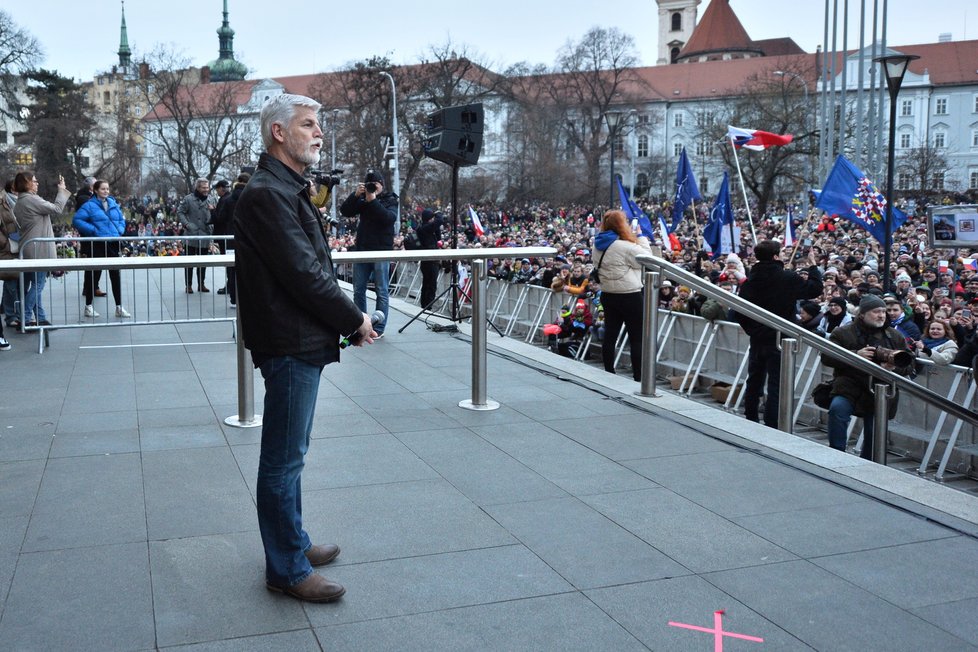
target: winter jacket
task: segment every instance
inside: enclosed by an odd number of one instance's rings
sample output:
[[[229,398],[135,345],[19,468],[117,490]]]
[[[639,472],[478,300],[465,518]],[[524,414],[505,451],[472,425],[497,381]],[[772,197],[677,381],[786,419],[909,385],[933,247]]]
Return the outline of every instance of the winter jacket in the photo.
[[[19,227],[10,202],[16,203],[16,196],[9,197],[5,191],[0,190],[0,260],[9,260],[18,258],[18,255],[11,253],[8,238],[10,234],[19,234]]]
[[[938,365],[948,365],[953,361],[959,350],[957,343],[953,340],[949,340],[933,348],[923,347],[920,352],[919,357],[923,359],[928,359]]]
[[[354,191],[343,203],[340,208],[341,215],[348,217],[360,216],[356,234],[355,245],[355,251],[381,251],[393,249],[394,231],[397,214],[398,199],[396,194],[388,192],[382,193],[372,201],[368,202],[362,197],[358,197]]]
[[[54,203],[45,201],[36,194],[25,192],[20,194],[14,209],[14,214],[20,227],[22,255],[26,259],[57,259],[56,246],[54,242],[27,244],[33,238],[50,238],[54,237],[51,216],[61,215],[71,194],[67,189],[59,189],[57,196]]]
[[[106,199],[108,210],[104,208],[97,195],[94,196],[78,208],[73,217],[72,224],[82,237],[117,237],[123,235],[125,231],[125,220],[117,201],[111,196]]]
[[[192,236],[201,236],[210,235],[212,231],[210,224],[211,214],[208,199],[202,199],[195,193],[190,193],[184,197],[177,209],[177,216],[179,221],[183,226],[183,235]],[[187,241],[187,248],[197,252],[208,249],[209,241],[201,239]]]
[[[820,273],[815,265],[809,268],[809,279],[804,279],[793,271],[785,270],[782,262],[777,260],[757,262],[751,269],[747,280],[741,286],[739,294],[742,298],[786,320],[797,323],[796,304],[797,300],[817,298],[822,293],[823,287]],[[744,315],[736,312],[736,318],[750,338],[753,346],[774,344],[776,340],[776,331],[755,321]]]
[[[636,260],[637,255],[651,255],[652,251],[648,239],[642,235],[636,243],[621,240],[614,231],[602,231],[594,237],[594,248],[600,253],[591,256],[596,269],[600,261],[599,277],[602,292],[621,294],[640,292],[643,288],[642,275],[642,267]]]
[[[846,397],[854,407],[854,415],[862,417],[873,414],[874,406],[874,399],[868,375],[829,355],[822,353],[822,363],[834,370],[832,394]],[[866,346],[874,346],[901,351],[909,351],[905,338],[898,330],[887,326],[879,329],[868,329],[862,319],[857,317],[852,323],[834,329],[829,337],[830,341],[854,353]],[[890,419],[895,415],[898,398],[898,393],[890,402]],[[894,369],[895,374],[908,375],[913,365]]]
[[[311,204],[305,180],[274,157],[262,153],[256,171],[240,195],[234,213],[237,295],[245,346],[260,357],[290,355],[325,363],[339,360],[339,337],[355,332],[363,324],[363,315],[338,284],[328,246],[323,233],[321,213]]]

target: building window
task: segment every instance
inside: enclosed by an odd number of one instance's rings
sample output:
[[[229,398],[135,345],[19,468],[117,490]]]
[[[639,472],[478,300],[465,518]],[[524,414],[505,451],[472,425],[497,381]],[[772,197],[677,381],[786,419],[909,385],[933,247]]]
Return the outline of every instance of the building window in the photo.
[[[670,52],[670,62],[674,64],[677,60],[681,49],[677,47],[673,47]]]
[[[932,179],[932,190],[944,190],[945,172],[934,172]]]
[[[704,176],[699,179],[698,188],[700,190],[701,194],[705,194],[709,193],[709,177]]]
[[[683,147],[682,143],[674,143],[674,156],[678,157],[682,154]]]
[[[912,100],[901,100],[900,115],[903,116],[912,116],[913,114],[912,110],[913,106]]]
[[[714,144],[712,140],[706,140],[702,141],[698,141],[696,147],[696,152],[697,156],[709,156],[713,155],[714,151]]]
[[[978,190],[978,170],[974,170],[970,172],[969,179],[969,189]]]
[[[684,120],[684,116],[683,112],[677,111],[674,115],[674,127],[683,127]]]
[[[8,139],[8,132],[7,130],[3,130],[1,131],[0,132],[0,144],[6,144]]]
[[[978,147],[978,130],[973,130],[971,133],[971,146],[974,147]]]
[[[108,106],[111,102],[111,95],[110,91],[104,91],[103,96],[103,104]]]
[[[644,173],[637,174],[636,183],[635,196],[643,196],[648,192],[649,186],[648,175]]]
[[[696,120],[697,126],[702,128],[712,126],[714,119],[714,112],[705,110],[697,113]]]
[[[911,174],[904,172],[898,173],[897,186],[898,190],[909,190],[911,187]]]
[[[978,113],[978,95],[975,95],[974,98],[973,112]]]
[[[614,152],[620,155],[624,150],[624,140],[622,134],[618,134],[614,136],[613,144]]]
[[[938,131],[934,133],[934,148],[942,148],[946,147],[946,133],[942,131]]]
[[[938,98],[935,102],[935,115],[947,115],[948,103],[947,98]]]
[[[638,137],[637,146],[637,156],[641,158],[645,158],[649,156],[649,137],[646,135],[642,135]]]
[[[682,16],[681,12],[674,12],[671,16],[671,31],[675,32],[678,31],[682,31]]]
[[[899,147],[902,149],[907,149],[911,147],[911,134],[907,133],[901,133],[899,140]]]

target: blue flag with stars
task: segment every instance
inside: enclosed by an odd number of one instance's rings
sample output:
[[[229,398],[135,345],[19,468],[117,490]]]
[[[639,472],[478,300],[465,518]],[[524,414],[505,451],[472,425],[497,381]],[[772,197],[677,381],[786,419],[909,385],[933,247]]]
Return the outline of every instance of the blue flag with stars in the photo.
[[[674,232],[682,220],[686,210],[694,200],[698,201],[702,199],[696,183],[696,179],[684,147],[681,152],[676,177],[676,190],[672,210],[672,221],[670,232]]]
[[[724,176],[706,226],[703,231],[703,238],[710,248],[711,252],[711,258],[715,260],[721,255],[722,229],[734,223],[733,214],[729,191],[729,178],[728,173],[724,171]]]
[[[886,199],[873,182],[861,171],[843,156],[839,155],[824,185],[816,203],[817,208],[846,219],[869,232],[881,244],[885,244],[886,238]],[[891,233],[901,226],[908,217],[902,212],[893,206]]]

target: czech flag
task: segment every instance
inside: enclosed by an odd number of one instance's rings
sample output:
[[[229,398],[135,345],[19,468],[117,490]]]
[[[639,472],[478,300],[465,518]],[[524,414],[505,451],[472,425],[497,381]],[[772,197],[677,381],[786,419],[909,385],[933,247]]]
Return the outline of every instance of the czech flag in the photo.
[[[949,260],[938,260],[938,269],[939,273],[943,273],[949,270]]]
[[[478,216],[476,212],[472,206],[470,206],[469,209],[470,216],[473,228],[477,236],[480,237],[484,235],[485,231]]]
[[[789,205],[786,218],[785,219],[784,248],[792,248],[797,240],[796,233],[796,229],[793,217],[792,209]]]
[[[974,271],[978,271],[978,260],[971,258],[963,258],[959,257],[958,259],[961,265],[962,265],[966,268]]]
[[[781,135],[763,131],[750,129],[744,129],[728,125],[727,139],[732,141],[734,145],[737,149],[744,148],[757,151],[761,151],[771,147],[786,145],[793,141],[793,135],[789,134]]]

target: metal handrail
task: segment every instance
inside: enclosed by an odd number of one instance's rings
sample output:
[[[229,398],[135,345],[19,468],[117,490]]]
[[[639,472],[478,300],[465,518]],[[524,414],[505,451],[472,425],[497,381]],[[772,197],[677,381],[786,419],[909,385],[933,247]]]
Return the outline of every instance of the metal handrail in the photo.
[[[672,263],[649,255],[641,255],[636,258],[643,266],[678,281],[754,320],[799,340],[820,352],[842,361],[852,367],[924,401],[970,424],[978,426],[978,413],[954,402],[939,394],[884,368],[833,343],[826,338],[813,334],[797,325],[760,308],[736,295],[726,291]]]

